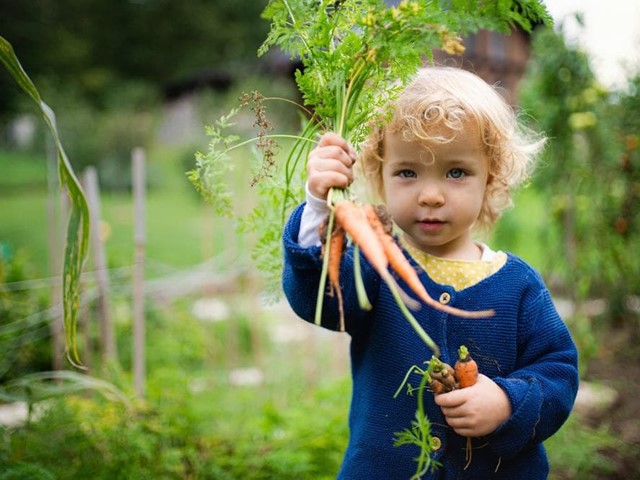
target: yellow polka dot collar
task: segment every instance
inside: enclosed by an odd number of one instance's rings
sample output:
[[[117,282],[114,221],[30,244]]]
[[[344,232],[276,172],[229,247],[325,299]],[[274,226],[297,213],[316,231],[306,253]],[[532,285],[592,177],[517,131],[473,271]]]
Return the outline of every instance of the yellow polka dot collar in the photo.
[[[472,286],[495,273],[506,263],[507,257],[506,253],[501,251],[495,252],[486,245],[479,244],[483,253],[481,259],[476,261],[459,260],[436,257],[415,248],[402,241],[403,246],[427,273],[431,279],[437,283],[450,286],[459,291]]]

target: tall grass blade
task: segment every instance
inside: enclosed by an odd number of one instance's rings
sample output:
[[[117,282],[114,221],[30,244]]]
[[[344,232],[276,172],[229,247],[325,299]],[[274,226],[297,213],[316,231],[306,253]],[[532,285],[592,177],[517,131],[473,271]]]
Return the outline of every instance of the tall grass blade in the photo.
[[[39,93],[32,81],[22,67],[11,45],[7,40],[0,36],[0,59],[20,87],[37,105],[45,122],[49,128],[55,143],[58,163],[58,170],[61,186],[65,187],[71,203],[71,211],[67,229],[63,274],[63,304],[65,335],[66,339],[65,346],[67,357],[72,364],[77,367],[81,366],[76,343],[77,320],[81,270],[88,251],[89,223],[89,214],[88,205],[83,191],[63,148],[58,131],[54,112],[41,98]]]

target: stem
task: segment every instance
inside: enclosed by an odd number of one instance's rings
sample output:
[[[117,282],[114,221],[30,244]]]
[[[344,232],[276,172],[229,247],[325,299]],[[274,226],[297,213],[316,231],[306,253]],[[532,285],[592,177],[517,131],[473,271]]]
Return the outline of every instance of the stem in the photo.
[[[288,203],[287,200],[290,198],[295,201],[292,197],[290,187],[294,172],[296,171],[299,163],[302,158],[305,158],[305,152],[303,142],[307,142],[306,146],[316,143],[313,137],[320,126],[311,120],[309,120],[307,124],[291,149],[285,163],[285,197],[281,209],[281,225],[284,226],[286,219]]]
[[[426,375],[428,371],[422,369],[416,365],[413,365],[407,372],[403,380],[393,397],[395,400],[400,393],[407,382],[409,377],[413,372],[418,373],[422,375]]]
[[[397,284],[390,275],[383,277],[389,288],[397,304],[404,316],[418,335],[429,348],[433,351],[436,356],[440,356],[440,351],[437,345],[420,325],[402,300],[398,290]]]
[[[323,258],[322,269],[319,284],[316,304],[316,308],[314,322],[317,325],[321,325],[322,315],[322,310],[324,301],[327,277],[328,277],[328,266],[330,254],[331,243],[330,238],[333,227],[335,216],[333,209],[329,215],[327,229],[327,237],[325,240],[325,249]]]
[[[354,243],[354,271],[356,290],[360,308],[367,311],[371,310],[372,306],[368,298],[362,277],[361,265],[360,258],[360,250],[358,245]]]
[[[430,455],[431,445],[431,441],[424,443],[426,439],[421,437],[421,442],[422,440],[420,455],[418,458],[418,465],[416,474],[414,478],[420,478],[429,468],[431,461]],[[424,400],[423,395],[426,388],[426,384],[429,378],[428,370],[424,372],[418,389],[417,410],[418,419],[421,423],[423,420],[428,421],[424,411]],[[426,432],[421,431],[421,435]],[[430,432],[428,432],[428,437],[430,437]]]
[[[366,65],[365,61],[359,58],[355,71],[350,80],[342,101],[341,109],[338,124],[338,129],[337,133],[342,136],[344,136],[346,125],[346,119],[347,115],[348,107],[351,102],[350,96],[354,85]]]
[[[238,148],[260,140],[261,138],[278,139],[292,139],[298,141],[304,141],[312,143],[318,143],[315,140],[297,135],[285,134],[271,134],[260,137],[253,137],[236,144],[226,149],[223,153],[228,153]]]
[[[277,97],[263,97],[263,100],[270,101],[281,101],[292,104],[302,110],[307,114],[310,116],[313,116],[313,112],[308,109],[303,105],[297,102],[287,98],[283,97],[279,97],[275,96]]]

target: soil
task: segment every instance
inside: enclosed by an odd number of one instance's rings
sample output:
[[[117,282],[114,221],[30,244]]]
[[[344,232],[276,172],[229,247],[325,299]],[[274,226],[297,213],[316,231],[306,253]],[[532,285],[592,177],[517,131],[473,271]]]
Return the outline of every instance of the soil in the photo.
[[[594,422],[594,426],[601,425],[608,425],[612,433],[623,442],[623,448],[605,452],[607,457],[613,460],[616,466],[615,472],[597,478],[604,480],[627,480],[640,479],[640,347],[630,347],[638,342],[630,342],[630,336],[622,331],[616,334],[608,335],[596,358],[589,362],[587,369],[586,376],[589,381],[600,383],[613,388],[618,391],[619,395],[618,401],[606,416]]]

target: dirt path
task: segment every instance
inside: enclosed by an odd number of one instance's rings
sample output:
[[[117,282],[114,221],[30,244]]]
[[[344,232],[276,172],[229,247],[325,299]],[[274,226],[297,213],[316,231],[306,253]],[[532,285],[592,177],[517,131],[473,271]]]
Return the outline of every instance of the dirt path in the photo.
[[[615,473],[610,476],[602,477],[602,480],[627,480],[640,479],[640,351],[634,351],[622,344],[627,342],[621,338],[619,342],[612,341],[610,345],[602,347],[601,352],[598,357],[589,364],[587,375],[590,380],[596,381],[616,389],[620,395],[618,401],[608,414],[600,423],[610,426],[612,431],[625,445],[626,451],[613,450],[606,453],[608,457],[614,460],[617,466]]]

